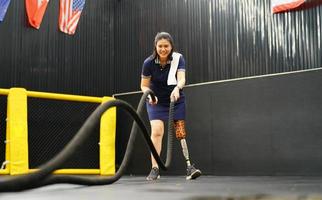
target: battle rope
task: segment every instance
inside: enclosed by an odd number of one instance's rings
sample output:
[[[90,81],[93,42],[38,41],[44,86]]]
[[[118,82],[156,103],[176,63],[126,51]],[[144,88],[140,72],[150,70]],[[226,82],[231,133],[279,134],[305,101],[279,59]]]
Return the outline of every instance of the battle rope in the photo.
[[[63,150],[50,160],[40,166],[37,171],[29,174],[19,175],[12,177],[7,177],[1,180],[0,181],[0,192],[7,192],[20,191],[57,183],[67,183],[83,185],[100,185],[111,184],[120,179],[124,173],[134,148],[134,141],[139,127],[153,156],[161,169],[166,170],[170,165],[171,161],[173,136],[172,132],[173,128],[173,122],[174,102],[170,103],[168,130],[168,142],[166,163],[164,164],[158,154],[151,140],[147,129],[141,117],[144,105],[148,95],[151,95],[152,99],[155,100],[155,96],[151,90],[147,90],[142,96],[136,111],[134,109],[131,105],[124,101],[120,100],[115,100],[109,101],[97,107],[93,113],[88,118],[70,142],[65,146]],[[60,168],[82,145],[89,137],[100,120],[102,114],[111,107],[118,107],[124,109],[134,120],[131,131],[130,136],[122,162],[119,168],[114,176],[104,177],[103,176],[97,177],[66,175],[52,175],[52,172]]]

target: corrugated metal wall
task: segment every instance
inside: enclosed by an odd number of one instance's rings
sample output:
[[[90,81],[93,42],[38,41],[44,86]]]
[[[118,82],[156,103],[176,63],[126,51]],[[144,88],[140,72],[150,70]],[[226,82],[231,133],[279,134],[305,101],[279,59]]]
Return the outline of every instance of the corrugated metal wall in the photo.
[[[271,12],[270,1],[254,0],[137,0],[121,0],[116,5],[116,24],[116,42],[120,48],[116,48],[117,59],[120,65],[117,74],[119,78],[116,84],[121,91],[138,89],[136,82],[132,77],[139,74],[141,63],[152,50],[153,38],[157,31],[167,31],[173,34],[177,47],[185,56],[187,64],[188,83],[194,83],[274,73],[314,68],[322,66],[321,36],[322,6],[316,7],[307,10],[273,15]],[[133,80],[130,87],[121,84],[126,81]],[[127,68],[127,73],[121,72]]]
[[[72,36],[68,36],[58,31],[59,0],[51,0],[49,4],[41,27],[38,31],[28,27],[25,14],[24,1],[12,1],[5,19],[0,25],[0,87],[5,88],[16,86],[25,87],[30,90],[36,90],[91,95],[110,95],[115,93],[139,90],[139,86],[141,67],[144,58],[151,53],[154,35],[159,31],[168,31],[173,35],[178,50],[184,54],[187,62],[187,79],[189,84],[194,83],[281,72],[322,67],[321,50],[321,38],[322,6],[294,12],[272,15],[269,1],[255,0],[101,0],[92,1],[87,0],[76,34]]]
[[[110,78],[114,76],[114,2],[105,0],[87,1],[74,36],[70,36],[58,31],[59,0],[50,0],[39,31],[28,26],[25,5],[23,0],[12,0],[6,16],[4,20],[0,25],[0,66],[0,88],[18,87],[24,87],[30,90],[35,90],[57,92],[91,95],[111,94],[114,88],[114,80]]]

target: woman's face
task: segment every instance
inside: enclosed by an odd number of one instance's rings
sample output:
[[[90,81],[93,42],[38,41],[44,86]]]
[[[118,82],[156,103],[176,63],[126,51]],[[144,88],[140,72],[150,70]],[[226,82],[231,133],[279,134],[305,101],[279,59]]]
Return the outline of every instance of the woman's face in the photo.
[[[158,56],[159,54],[159,59],[163,61],[167,59],[172,49],[171,43],[167,40],[166,39],[162,39],[158,41],[156,45],[156,49]]]

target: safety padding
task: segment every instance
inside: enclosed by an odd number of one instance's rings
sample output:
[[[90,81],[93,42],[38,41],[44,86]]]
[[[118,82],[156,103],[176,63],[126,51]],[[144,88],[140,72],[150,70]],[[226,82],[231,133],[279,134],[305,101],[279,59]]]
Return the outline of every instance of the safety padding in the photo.
[[[15,175],[29,173],[35,171],[37,167],[33,169],[30,168],[29,149],[30,148],[28,143],[31,138],[31,134],[28,141],[28,131],[30,127],[28,129],[28,111],[29,101],[36,98],[40,102],[42,98],[44,101],[53,100],[75,102],[80,102],[81,106],[83,103],[93,103],[98,105],[114,99],[111,97],[94,97],[62,94],[27,91],[23,88],[11,88],[10,90],[0,89],[0,95],[8,95],[7,102],[7,106],[6,141],[5,152],[6,150],[5,159],[5,169],[0,170],[0,174],[6,174]],[[69,168],[56,170],[54,174],[86,174],[109,175],[115,175],[115,155],[116,121],[116,108],[111,108],[102,115],[99,129],[99,169],[95,168]],[[0,123],[4,123],[1,119]]]
[[[115,153],[116,123],[116,108],[114,107],[106,111],[101,118],[100,135],[100,174],[103,175],[114,175],[115,173]],[[115,98],[109,97],[103,97],[103,103],[114,99]]]
[[[11,88],[9,92],[8,98],[7,111],[7,142],[6,149],[10,159],[7,159],[8,163],[8,168],[10,172],[10,175],[15,175],[28,173],[29,168],[28,163],[29,165],[28,158],[28,138],[27,115],[27,94],[25,89],[21,88]]]

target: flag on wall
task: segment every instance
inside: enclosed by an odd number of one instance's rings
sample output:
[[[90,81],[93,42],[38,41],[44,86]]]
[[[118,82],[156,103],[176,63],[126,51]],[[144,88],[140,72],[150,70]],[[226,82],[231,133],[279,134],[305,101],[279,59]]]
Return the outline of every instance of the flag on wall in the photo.
[[[7,11],[7,9],[10,3],[10,0],[0,0],[0,22],[2,22],[4,18]]]
[[[39,29],[41,23],[43,18],[43,16],[46,10],[49,0],[25,0],[26,8],[29,24],[33,27],[37,29]]]
[[[304,4],[306,0],[272,0],[272,9],[273,13],[276,13],[285,11],[297,8]]]
[[[80,16],[85,4],[85,0],[60,0],[60,8],[59,23],[59,27],[62,32],[72,35],[75,33]]]

